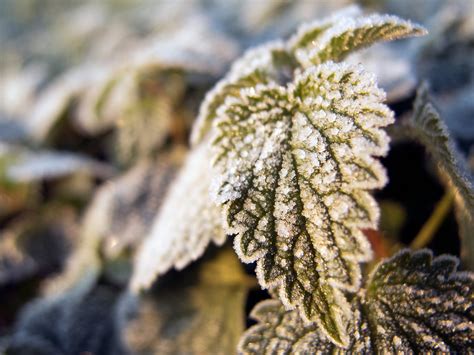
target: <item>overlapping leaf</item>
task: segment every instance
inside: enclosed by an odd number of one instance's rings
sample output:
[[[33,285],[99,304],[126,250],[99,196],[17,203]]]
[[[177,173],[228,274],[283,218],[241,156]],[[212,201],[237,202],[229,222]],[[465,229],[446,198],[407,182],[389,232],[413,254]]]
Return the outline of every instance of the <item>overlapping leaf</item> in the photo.
[[[315,324],[306,324],[296,312],[286,310],[278,300],[267,300],[257,305],[251,314],[259,323],[248,330],[240,340],[239,351],[246,354],[277,353],[288,353],[311,354],[318,352],[329,353],[356,353],[387,352],[400,353],[453,352],[468,353],[474,349],[474,322],[473,297],[474,279],[472,274],[457,271],[457,261],[454,257],[443,256],[433,259],[431,253],[425,250],[412,253],[405,250],[378,265],[367,283],[367,288],[356,297],[352,304],[355,316],[354,322],[350,327],[353,338],[348,348],[344,349],[335,345],[326,338]]]
[[[182,169],[168,193],[148,235],[137,257],[132,283],[132,288],[136,290],[149,287],[158,275],[163,274],[172,268],[181,269],[203,254],[208,244],[212,241],[219,245],[224,243],[226,236],[221,227],[221,218],[219,208],[211,200],[209,195],[210,179],[211,181],[209,150],[206,144],[202,144],[190,153],[186,160]]]
[[[460,154],[451,138],[445,125],[436,109],[430,101],[426,86],[423,86],[419,89],[418,94],[414,107],[414,114],[405,122],[408,134],[421,143],[431,155],[438,167],[443,178],[449,187],[455,192],[456,212],[458,219],[460,233],[463,242],[462,259],[466,261],[470,268],[474,268],[473,260],[474,256],[474,245],[472,236],[474,232],[474,194],[473,179],[464,157]]]

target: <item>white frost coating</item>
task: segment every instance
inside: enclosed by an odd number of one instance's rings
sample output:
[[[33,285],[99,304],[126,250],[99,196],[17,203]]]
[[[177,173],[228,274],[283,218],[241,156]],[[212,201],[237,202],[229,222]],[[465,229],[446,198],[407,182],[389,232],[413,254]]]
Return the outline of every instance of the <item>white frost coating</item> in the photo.
[[[413,253],[406,250],[393,257],[380,263],[375,269],[366,286],[355,298],[352,304],[354,318],[349,329],[351,340],[346,349],[332,343],[321,331],[316,324],[306,324],[295,310],[287,310],[278,300],[266,300],[256,305],[250,315],[259,323],[247,330],[241,338],[238,349],[240,354],[285,353],[333,353],[342,354],[365,353],[471,353],[474,349],[472,340],[474,336],[474,315],[472,310],[474,282],[473,273],[456,272],[458,261],[455,257],[443,256],[433,259],[431,253],[425,250]]]
[[[191,141],[192,145],[196,145],[202,141],[208,132],[212,122],[215,118],[216,114],[215,110],[222,104],[226,96],[234,95],[238,95],[239,89],[255,85],[262,79],[268,79],[268,73],[273,69],[272,54],[273,51],[284,50],[285,47],[282,41],[276,40],[249,50],[238,60],[232,66],[228,74],[216,84],[214,88],[207,93],[205,98],[201,105],[198,117],[194,125],[191,137]]]
[[[287,308],[299,307],[305,319],[321,322],[324,313],[330,312],[333,324],[325,320],[322,326],[336,342],[343,344],[347,342],[345,318],[350,308],[339,289],[356,291],[360,284],[359,262],[369,260],[371,256],[369,244],[361,232],[360,228],[375,228],[379,217],[378,206],[367,190],[382,187],[386,181],[384,169],[374,158],[385,154],[388,148],[388,137],[380,128],[393,122],[393,114],[382,102],[386,96],[375,84],[375,79],[360,67],[329,62],[297,74],[293,82],[286,87],[273,83],[259,84],[251,88],[241,88],[239,97],[231,96],[217,110],[217,117],[214,122],[213,147],[216,176],[213,183],[213,193],[216,201],[224,206],[228,234],[236,234],[235,249],[243,262],[257,262],[257,277],[263,288],[278,287],[280,297]],[[325,299],[328,308],[324,310],[315,306]]]
[[[313,26],[309,25],[303,25],[303,31],[306,27],[308,30],[321,26],[322,32],[312,41],[307,46],[299,47],[297,41],[303,36],[295,37],[292,41],[293,45],[290,47],[294,52],[295,56],[301,65],[305,68],[311,67],[312,65],[319,64],[327,60],[339,61],[351,52],[379,41],[386,40],[390,40],[409,36],[426,34],[426,30],[420,26],[394,16],[374,14],[369,16],[349,17],[344,17],[340,16],[327,23],[315,23]],[[334,39],[342,40],[342,43],[332,43]]]
[[[211,240],[220,245],[224,243],[226,236],[221,227],[221,216],[219,208],[210,200],[209,191],[211,177],[210,160],[207,144],[203,143],[192,151],[187,158],[185,163],[176,180],[171,187],[155,220],[151,231],[142,246],[136,258],[134,272],[131,283],[131,288],[136,292],[149,287],[157,276],[165,273],[172,268],[181,269],[201,256]]]

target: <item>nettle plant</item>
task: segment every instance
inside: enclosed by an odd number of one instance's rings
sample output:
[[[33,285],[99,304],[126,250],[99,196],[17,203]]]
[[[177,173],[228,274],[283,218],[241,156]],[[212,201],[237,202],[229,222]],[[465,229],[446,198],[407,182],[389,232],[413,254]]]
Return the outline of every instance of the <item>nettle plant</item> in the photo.
[[[192,149],[174,185],[168,193],[151,233],[138,255],[131,288],[138,290],[149,287],[155,278],[173,267],[181,269],[202,255],[210,241],[223,245],[227,235],[234,235],[234,248],[242,262],[256,264],[256,274],[261,287],[269,290],[273,298],[259,303],[251,313],[258,323],[246,331],[241,338],[238,349],[240,353],[268,353],[361,352],[470,351],[474,345],[473,274],[457,271],[457,258],[445,256],[433,258],[430,251],[403,251],[370,267],[362,265],[373,259],[371,247],[363,231],[367,229],[377,229],[380,211],[371,191],[382,188],[387,182],[386,171],[378,159],[389,150],[389,138],[384,128],[394,122],[394,114],[384,102],[386,93],[377,86],[375,77],[361,66],[345,63],[344,59],[353,52],[376,42],[426,34],[422,27],[392,16],[362,15],[352,8],[325,20],[304,25],[286,41],[274,41],[249,51],[233,65],[229,73],[206,96],[192,134]],[[420,90],[413,116],[402,125],[409,134],[427,145],[434,158],[439,159],[439,168],[455,193],[466,220],[472,220],[474,195],[444,126],[424,91]]]

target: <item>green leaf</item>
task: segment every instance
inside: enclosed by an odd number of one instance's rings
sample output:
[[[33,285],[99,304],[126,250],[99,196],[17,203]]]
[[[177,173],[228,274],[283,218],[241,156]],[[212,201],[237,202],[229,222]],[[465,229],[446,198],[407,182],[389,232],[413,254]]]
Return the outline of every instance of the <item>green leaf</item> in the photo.
[[[221,248],[212,259],[208,259],[209,254],[201,261],[178,273],[167,275],[158,281],[153,290],[141,296],[136,316],[128,325],[125,330],[124,338],[132,353],[145,354],[231,354],[235,353],[237,342],[244,329],[245,300],[249,284],[248,280],[237,258],[231,248]]]
[[[474,245],[472,236],[474,232],[474,195],[473,178],[471,173],[464,158],[457,149],[449,134],[446,126],[442,120],[438,112],[431,102],[428,94],[427,87],[424,85],[420,87],[414,106],[414,112],[412,116],[404,122],[407,134],[422,144],[431,155],[437,166],[442,179],[455,193],[455,200],[456,214],[460,228],[459,229],[463,245],[462,248],[461,258],[471,270],[474,270]]]
[[[241,89],[254,87],[254,86],[272,81],[271,75],[275,70],[273,63],[273,53],[285,50],[282,41],[275,41],[252,49],[248,51],[239,59],[233,64],[229,72],[223,80],[216,84],[214,88],[208,92],[201,106],[197,122],[195,123],[191,137],[192,144],[196,145],[202,141],[210,130],[218,108],[223,104],[227,97],[239,97]]]
[[[311,24],[305,24],[300,29],[289,41],[289,47],[302,67],[306,68],[311,66],[320,64],[330,60],[337,62],[342,61],[346,56],[359,49],[363,48],[380,41],[389,41],[406,37],[423,35],[427,33],[425,29],[408,21],[403,20],[395,16],[374,14],[369,16],[361,15],[357,16],[356,12],[352,11],[353,16],[347,16],[347,13],[337,14],[328,20],[318,21]]]
[[[288,308],[298,307],[307,320],[317,320],[336,342],[346,343],[347,335],[343,319],[349,308],[338,288],[357,290],[360,280],[359,262],[369,260],[371,255],[370,248],[359,228],[376,228],[379,209],[367,190],[384,186],[386,179],[384,170],[374,156],[381,156],[387,151],[388,137],[380,128],[392,122],[392,113],[382,102],[385,94],[374,85],[374,78],[360,68],[343,64],[328,63],[305,71],[286,87],[275,84],[262,85],[242,91],[240,97],[230,98],[219,108],[215,136],[213,141],[216,171],[215,192],[217,201],[224,206],[228,233],[236,233],[235,248],[243,262],[258,262],[257,273],[260,283],[265,288],[278,286],[280,296]]]
[[[137,256],[132,283],[132,288],[136,290],[148,288],[157,276],[165,273],[173,268],[181,269],[201,256],[211,241],[219,245],[223,244],[226,239],[226,235],[221,226],[221,216],[219,208],[210,200],[209,191],[211,178],[209,150],[207,144],[202,144],[192,151],[187,158],[182,169],[167,194],[161,208],[156,217],[150,231]]]
[[[352,338],[350,345],[345,349],[335,345],[325,337],[315,324],[306,324],[296,311],[287,311],[277,300],[267,300],[257,305],[251,314],[259,323],[246,331],[240,341],[239,352],[249,354],[272,353],[278,349],[280,353],[292,353],[311,354],[318,351],[340,353],[404,353],[451,352],[468,353],[474,349],[474,321],[473,300],[474,278],[472,273],[457,272],[457,259],[449,256],[441,256],[433,259],[431,253],[426,250],[415,252],[404,250],[393,257],[380,263],[369,278],[366,290],[362,290],[352,303],[355,318],[350,327]]]

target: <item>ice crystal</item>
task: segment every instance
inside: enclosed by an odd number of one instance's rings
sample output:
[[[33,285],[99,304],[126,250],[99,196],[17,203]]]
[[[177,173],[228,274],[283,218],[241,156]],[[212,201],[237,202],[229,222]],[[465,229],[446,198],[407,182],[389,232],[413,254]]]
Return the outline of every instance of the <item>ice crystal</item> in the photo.
[[[368,281],[366,290],[362,290],[352,303],[355,318],[349,329],[353,339],[347,348],[342,348],[329,341],[318,328],[316,324],[306,324],[295,310],[286,310],[278,300],[263,301],[254,308],[252,315],[259,323],[248,330],[240,340],[239,351],[246,354],[275,353],[287,353],[310,354],[318,352],[329,353],[385,353],[468,352],[473,351],[474,341],[474,313],[472,308],[474,280],[472,273],[456,272],[458,262],[454,257],[442,256],[433,259],[431,253],[425,250],[413,253],[405,250],[378,265]]]
[[[431,102],[428,93],[427,88],[424,84],[419,90],[414,106],[414,114],[404,123],[407,129],[407,133],[426,147],[427,151],[431,154],[438,167],[443,179],[455,193],[456,213],[460,227],[460,233],[463,243],[462,254],[461,256],[463,260],[472,260],[468,264],[472,270],[474,266],[472,262],[474,254],[474,244],[472,236],[474,232],[474,196],[473,179],[466,162],[464,158],[457,149],[449,134],[447,129],[438,112]]]
[[[132,288],[136,290],[149,287],[157,276],[166,272],[172,268],[182,269],[192,261],[201,256],[208,244],[212,241],[220,245],[225,241],[226,236],[221,227],[220,209],[210,200],[209,189],[211,179],[209,150],[206,144],[202,144],[191,152],[177,178],[171,187],[155,220],[152,228],[140,251],[136,260],[135,270],[132,282]]]

